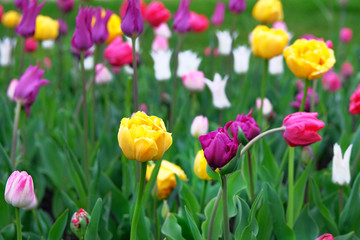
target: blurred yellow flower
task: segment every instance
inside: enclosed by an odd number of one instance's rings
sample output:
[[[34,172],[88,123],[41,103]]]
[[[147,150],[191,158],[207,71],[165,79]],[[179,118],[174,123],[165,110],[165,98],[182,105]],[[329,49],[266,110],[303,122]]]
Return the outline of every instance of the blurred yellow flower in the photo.
[[[116,14],[112,14],[108,22],[107,26],[109,34],[108,39],[107,37],[106,43],[108,44],[114,40],[117,37],[122,35],[121,25],[121,21],[120,17]]]
[[[12,10],[3,14],[2,19],[2,23],[5,27],[10,28],[15,28],[20,22],[22,15],[17,12]]]
[[[38,15],[36,19],[36,23],[35,32],[34,38],[38,40],[46,40],[55,39],[58,37],[59,33],[59,25],[58,21],[51,18],[47,16],[39,15]]]
[[[332,68],[336,61],[334,55],[334,51],[326,46],[325,42],[321,41],[314,40],[298,39],[295,43],[285,49],[283,53],[287,64],[289,68],[293,73],[296,77],[311,80],[317,79],[327,72],[328,70]]]
[[[207,163],[206,159],[204,155],[204,151],[202,150],[201,150],[197,152],[194,162],[194,171],[197,177],[203,180],[211,180],[212,178],[208,175],[206,171]]]
[[[282,4],[280,0],[259,0],[255,5],[253,8],[252,13],[253,17],[258,21],[264,23],[273,23],[277,21],[282,21],[283,19],[283,11]]]
[[[180,179],[187,180],[187,177],[183,170],[178,166],[172,163],[165,160],[164,159],[161,163],[161,164],[157,178],[157,198],[160,200],[168,198],[172,191],[176,186],[176,180],[175,173]],[[146,173],[146,180],[148,181],[155,166],[155,165],[150,166],[148,165]]]
[[[265,59],[270,59],[281,54],[282,54],[283,50],[286,46],[288,42],[288,34],[284,31],[280,29],[271,29],[266,26],[262,25],[258,25],[252,32],[252,39],[251,41],[252,51],[254,55]]]
[[[122,118],[118,134],[118,143],[124,154],[128,159],[135,160],[142,162],[153,160],[158,160],[163,157],[164,152],[172,145],[172,140],[171,133],[166,132],[166,128],[164,124],[163,120],[155,116],[148,116],[143,112],[138,111],[130,118]]]

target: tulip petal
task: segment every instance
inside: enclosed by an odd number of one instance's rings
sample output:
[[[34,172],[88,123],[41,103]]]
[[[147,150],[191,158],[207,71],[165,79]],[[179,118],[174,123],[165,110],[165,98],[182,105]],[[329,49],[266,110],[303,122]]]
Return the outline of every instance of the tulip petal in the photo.
[[[151,139],[143,137],[140,138],[136,139],[135,139],[134,143],[135,151],[135,159],[138,161],[143,162],[153,160],[155,156],[156,156],[158,152],[158,148],[155,141]]]
[[[122,150],[124,154],[128,159],[135,160],[135,149],[133,143],[133,139],[128,128],[126,127],[122,127],[122,125],[119,129],[118,135],[118,139],[119,145]]]

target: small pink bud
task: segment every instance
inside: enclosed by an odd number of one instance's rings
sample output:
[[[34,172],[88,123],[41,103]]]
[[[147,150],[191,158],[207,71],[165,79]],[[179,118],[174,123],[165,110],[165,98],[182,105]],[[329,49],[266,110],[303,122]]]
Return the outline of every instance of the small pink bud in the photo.
[[[205,48],[204,51],[205,56],[210,56],[212,50],[209,46]]]
[[[96,71],[95,82],[97,84],[105,84],[111,81],[112,79],[112,75],[111,73],[106,66],[100,63],[96,65],[95,70]]]
[[[219,55],[219,51],[218,48],[214,48],[213,50],[213,54],[215,57]]]
[[[325,90],[334,92],[340,89],[342,84],[342,83],[338,74],[331,70],[329,71],[323,75],[322,80],[322,84]]]
[[[354,73],[354,71],[353,67],[350,62],[344,62],[341,68],[341,75],[343,78],[347,78],[351,77]]]
[[[330,40],[328,40],[325,42],[327,46],[329,49],[333,49],[333,42]]]
[[[25,45],[25,52],[33,52],[37,50],[38,46],[37,42],[36,40],[32,38],[28,38],[27,40],[26,38]]]
[[[205,77],[203,72],[199,71],[193,71],[189,73],[184,75],[182,78],[183,83],[184,85],[188,90],[196,92],[201,91],[205,88]]]
[[[327,233],[322,235],[316,239],[314,240],[334,240],[334,238],[332,234]]]
[[[168,49],[169,47],[168,39],[164,37],[158,36],[156,36],[152,44],[152,50],[156,51],[160,51],[162,50],[164,51]]]
[[[51,68],[52,67],[52,63],[50,58],[46,57],[44,57],[43,62],[44,62],[44,66],[47,68]]]
[[[144,112],[148,114],[148,108],[146,104],[144,103],[142,103],[139,108],[139,112],[140,111]]]
[[[79,212],[75,212],[72,217],[70,225],[70,227],[72,231],[79,239],[83,239],[84,235],[85,237],[86,230],[90,221],[91,217],[90,216],[84,209],[80,209]]]
[[[352,30],[349,28],[342,28],[340,31],[340,39],[343,43],[347,43],[351,41],[353,34]]]
[[[195,117],[192,123],[191,128],[191,135],[197,138],[201,135],[203,135],[207,134],[209,125],[207,117],[201,115],[196,117]]]

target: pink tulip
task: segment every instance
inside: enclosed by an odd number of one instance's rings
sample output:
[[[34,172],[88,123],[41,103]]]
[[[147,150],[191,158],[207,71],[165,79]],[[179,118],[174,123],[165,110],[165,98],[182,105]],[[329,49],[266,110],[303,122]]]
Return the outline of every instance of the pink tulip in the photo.
[[[168,39],[164,37],[158,36],[156,36],[152,44],[152,50],[157,51],[164,51],[168,49],[169,47]]]
[[[334,92],[340,89],[342,84],[341,80],[338,74],[331,70],[329,71],[323,75],[322,80],[322,84],[325,90]]]
[[[354,71],[353,67],[350,62],[344,62],[341,68],[341,75],[343,78],[347,78],[351,77],[354,73]]]
[[[360,114],[360,83],[357,88],[351,96],[350,98],[349,111],[352,114]]]
[[[108,68],[104,65],[100,63],[96,65],[95,70],[96,71],[95,82],[97,84],[105,84],[111,81],[112,79],[112,75]]]
[[[205,56],[210,56],[210,55],[212,51],[211,46],[210,48],[209,46],[205,48],[204,51]]]
[[[334,240],[334,238],[332,234],[327,233],[325,234],[324,234],[314,240]]]
[[[132,54],[132,47],[127,43],[122,41],[121,37],[118,37],[112,41],[106,48],[104,52],[104,59],[109,61],[110,65],[114,67],[119,67],[132,63],[133,59]]]
[[[347,43],[351,41],[353,34],[352,30],[349,28],[342,28],[340,31],[340,39],[343,43]]]
[[[182,78],[183,83],[184,85],[188,90],[196,92],[201,91],[205,88],[205,77],[203,72],[199,71],[193,71],[189,73],[184,75]]]
[[[44,57],[43,62],[45,67],[47,68],[51,68],[52,66],[52,62],[50,58],[48,57]]]
[[[197,138],[201,135],[203,135],[207,134],[208,130],[209,124],[207,117],[200,115],[196,117],[195,117],[191,125],[191,130],[190,130],[192,137],[193,135],[196,139]]]
[[[10,176],[7,181],[6,185],[5,194],[5,201],[15,207],[19,208],[30,209],[35,208],[37,204],[37,200],[36,196],[34,192],[34,186],[32,178],[28,173],[24,171],[20,172],[15,170]]]
[[[193,12],[191,12],[190,15],[190,24],[191,30],[198,33],[203,32],[207,30],[209,26],[209,22],[208,18],[204,15]]]
[[[38,46],[37,42],[36,40],[32,38],[28,38],[27,40],[26,38],[25,45],[25,52],[33,52],[37,50]]]

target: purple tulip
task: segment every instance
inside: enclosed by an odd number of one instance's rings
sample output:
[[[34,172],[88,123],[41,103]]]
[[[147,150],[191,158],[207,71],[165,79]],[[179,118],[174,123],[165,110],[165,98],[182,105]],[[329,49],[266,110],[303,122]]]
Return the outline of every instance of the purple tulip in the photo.
[[[229,5],[229,10],[234,13],[236,14],[243,13],[241,12],[245,11],[246,7],[246,0],[230,0]]]
[[[64,13],[68,13],[73,9],[74,5],[74,0],[58,0],[57,3],[59,9]]]
[[[220,2],[217,2],[214,12],[211,18],[211,23],[216,26],[220,26],[223,22],[224,21],[225,7],[225,3],[218,1]]]
[[[68,32],[68,27],[65,21],[61,19],[56,20],[58,21],[59,25],[59,35],[62,36],[66,35]]]
[[[23,14],[21,20],[19,24],[16,28],[16,33],[21,36],[25,38],[31,37],[34,35],[35,31],[36,18],[41,9],[45,3],[45,2],[42,3],[38,5],[36,0],[31,0],[30,4],[29,2],[24,2],[23,7]]]
[[[260,133],[260,129],[258,125],[252,116],[252,108],[249,113],[245,116],[244,114],[238,115],[237,116],[236,121],[232,121],[228,122],[225,126],[225,129],[228,130],[229,128],[230,133],[234,138],[237,143],[239,143],[238,134],[239,127],[243,132],[248,141],[250,141]]]
[[[30,108],[36,99],[39,90],[41,86],[51,83],[51,82],[47,80],[42,78],[44,71],[37,66],[29,66],[18,82],[13,80],[8,88],[12,88],[13,93],[12,100],[16,101],[21,103],[24,108],[26,113],[28,117],[30,113]]]
[[[140,0],[128,0],[128,5],[123,19],[121,24],[121,28],[124,34],[129,37],[136,37],[142,33],[143,31],[143,18],[140,9]]]
[[[96,9],[94,13],[95,19],[95,23],[92,29],[92,38],[94,42],[94,43],[99,44],[104,43],[108,37],[109,33],[108,34],[107,24],[109,19],[113,13],[113,12],[107,9],[106,8],[106,13],[104,17],[102,17],[102,8],[100,7]]]
[[[89,49],[93,45],[91,29],[92,13],[92,7],[86,7],[84,8],[80,6],[78,14],[76,18],[76,24],[74,34],[71,41],[72,46],[80,51],[85,51]]]
[[[27,5],[29,0],[15,0],[14,4],[16,8],[20,9],[21,10]]]
[[[176,32],[181,33],[186,33],[190,31],[191,30],[190,17],[190,9],[189,11],[190,0],[181,0],[180,4],[178,9],[174,15],[174,19],[173,28]]]
[[[200,142],[204,151],[204,155],[211,169],[215,171],[218,167],[220,169],[223,167],[233,159],[237,153],[238,145],[234,140],[230,138],[229,134],[227,132],[224,128],[218,128],[218,131],[214,131],[207,134],[199,137]]]

